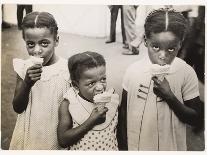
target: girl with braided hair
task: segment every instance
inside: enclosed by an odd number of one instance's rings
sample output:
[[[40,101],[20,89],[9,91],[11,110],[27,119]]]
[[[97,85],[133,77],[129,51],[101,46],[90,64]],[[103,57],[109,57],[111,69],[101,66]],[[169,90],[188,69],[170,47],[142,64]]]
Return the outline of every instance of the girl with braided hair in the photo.
[[[26,60],[18,59],[14,59],[13,62],[14,69],[17,74],[17,79],[15,92],[13,102],[13,108],[16,113],[18,113],[16,124],[10,145],[10,149],[21,150],[30,149],[34,150],[37,149],[41,150],[60,149],[57,139],[58,110],[59,106],[63,99],[63,95],[69,86],[69,75],[67,67],[67,60],[60,57],[55,54],[55,47],[58,46],[59,39],[58,34],[58,26],[53,16],[46,12],[34,12],[27,14],[23,20],[22,27],[22,32],[23,38],[26,44],[26,48],[30,58]]]
[[[145,29],[145,45],[148,50],[148,56],[142,60],[131,65],[126,72],[123,81],[123,90],[122,99],[119,116],[118,131],[118,140],[120,149],[125,150],[151,150],[155,151],[162,150],[187,150],[186,143],[186,124],[198,127],[202,122],[198,85],[198,80],[195,72],[192,67],[187,64],[182,60],[176,57],[184,39],[189,26],[183,15],[173,10],[167,9],[160,9],[152,12],[147,16],[144,27]]]
[[[66,147],[71,150],[107,150],[118,150],[116,134],[116,129],[118,118],[118,114],[119,98],[118,94],[114,93],[114,88],[107,90],[106,73],[106,65],[105,60],[102,55],[95,52],[86,51],[88,52],[79,53],[74,55],[69,58],[68,62],[68,66],[70,74],[73,88],[72,86],[64,96],[64,99],[60,106],[59,111],[58,135],[58,139],[59,143],[62,147]]]

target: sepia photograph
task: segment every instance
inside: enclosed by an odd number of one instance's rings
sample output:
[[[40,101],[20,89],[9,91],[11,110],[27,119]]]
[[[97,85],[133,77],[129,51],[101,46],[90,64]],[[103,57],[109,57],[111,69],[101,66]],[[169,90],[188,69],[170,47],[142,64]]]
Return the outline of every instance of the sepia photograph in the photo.
[[[11,3],[1,3],[1,10],[2,17],[1,34],[1,150],[50,150],[95,151],[205,151],[205,43],[205,19],[206,5],[202,4],[177,5],[173,4],[142,4],[137,1],[137,3],[103,4],[65,4]]]

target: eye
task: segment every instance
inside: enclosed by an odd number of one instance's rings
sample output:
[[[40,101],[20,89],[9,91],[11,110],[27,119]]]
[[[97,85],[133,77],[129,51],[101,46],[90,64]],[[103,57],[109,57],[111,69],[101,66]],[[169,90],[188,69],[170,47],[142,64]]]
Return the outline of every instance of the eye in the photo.
[[[44,41],[42,42],[41,43],[42,48],[43,47],[46,47],[50,44],[48,42]]]
[[[92,82],[88,83],[88,85],[89,87],[93,87],[95,83],[96,82]]]
[[[174,52],[175,50],[175,48],[169,48],[168,51],[170,52]]]
[[[36,45],[32,42],[27,42],[26,44],[28,48],[32,48]]]
[[[101,82],[105,83],[106,81],[106,77],[105,77],[101,79]]]
[[[155,51],[159,51],[160,50],[159,46],[152,46],[153,50]]]

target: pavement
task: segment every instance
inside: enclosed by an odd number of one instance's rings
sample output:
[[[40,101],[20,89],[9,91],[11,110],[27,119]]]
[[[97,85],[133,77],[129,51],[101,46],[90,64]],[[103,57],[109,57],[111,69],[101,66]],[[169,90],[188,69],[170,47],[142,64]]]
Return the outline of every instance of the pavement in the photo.
[[[128,66],[132,63],[139,60],[145,56],[148,53],[142,44],[142,49],[139,55],[122,55],[121,53],[126,50],[122,48],[121,37],[119,33],[117,36],[117,42],[109,44],[105,44],[106,38],[98,38],[82,36],[77,35],[73,34],[63,33],[59,33],[60,38],[60,42],[56,50],[56,54],[62,57],[67,58],[76,53],[87,51],[94,51],[99,53],[103,55],[106,60],[108,86],[113,86],[118,94],[121,96],[122,89],[121,84],[122,79],[125,71]],[[10,142],[16,119],[17,114],[13,110],[12,105],[12,101],[15,87],[16,79],[16,75],[13,69],[12,62],[13,58],[27,58],[28,56],[22,36],[21,31],[18,30],[16,26],[11,28],[2,30],[1,68],[1,148],[7,150]],[[205,145],[204,142],[204,132],[196,133],[192,132],[192,130],[189,126],[187,129],[187,142],[188,150],[197,151],[204,150]],[[201,100],[204,100],[204,85],[199,82],[199,87],[201,96]]]

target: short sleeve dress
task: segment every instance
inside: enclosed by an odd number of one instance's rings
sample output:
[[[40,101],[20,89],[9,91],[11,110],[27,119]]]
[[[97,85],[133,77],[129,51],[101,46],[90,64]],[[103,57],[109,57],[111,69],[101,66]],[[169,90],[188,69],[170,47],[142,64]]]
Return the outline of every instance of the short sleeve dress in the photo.
[[[116,136],[116,128],[118,120],[118,112],[119,98],[118,94],[113,94],[111,98],[111,102],[107,103],[106,104],[106,108],[107,106],[108,110],[106,114],[106,121],[100,125],[96,125],[93,129],[89,131],[85,134],[83,138],[80,139],[77,143],[72,145],[69,149],[72,150],[92,150],[107,151],[111,150],[112,151],[116,151],[118,150],[118,146]],[[85,100],[82,98],[76,93],[75,92],[72,87],[71,87],[69,91],[64,95],[65,99],[69,100],[70,104],[69,105],[69,111],[72,117],[73,121],[73,128],[77,127],[88,119],[94,107],[94,104]]]
[[[123,87],[127,92],[127,125],[128,147],[129,150],[133,150],[156,151],[160,150],[163,151],[184,151],[187,149],[186,142],[186,124],[180,121],[173,111],[171,110],[166,102],[155,95],[153,91],[153,86],[152,75],[150,71],[152,64],[147,56],[146,58],[134,63],[128,68],[124,77],[123,83]],[[182,60],[176,57],[172,63],[169,72],[165,77],[169,83],[170,87],[172,91],[180,102],[184,105],[184,101],[190,100],[199,96],[198,85],[198,80],[195,72],[192,67],[187,64]]]
[[[31,89],[29,96],[29,102],[26,110],[22,113],[18,114],[16,123],[12,137],[9,149],[16,150],[40,150],[61,149],[59,145],[58,146],[57,136],[58,114],[58,110],[59,106],[63,99],[63,95],[70,86],[69,74],[67,66],[67,60],[60,57],[56,63],[49,66],[44,66],[42,69],[43,71],[41,75],[41,79],[37,81]],[[13,61],[14,69],[21,78],[24,79],[27,69],[31,64],[29,60],[14,59]]]

